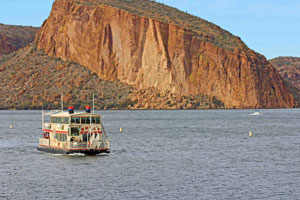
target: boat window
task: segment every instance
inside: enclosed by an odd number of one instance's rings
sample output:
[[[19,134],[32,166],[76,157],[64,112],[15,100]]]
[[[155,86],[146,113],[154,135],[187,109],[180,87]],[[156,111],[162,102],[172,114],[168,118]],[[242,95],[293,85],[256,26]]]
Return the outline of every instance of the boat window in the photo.
[[[96,117],[96,124],[100,124],[100,117]]]
[[[52,123],[56,123],[56,117],[51,117],[50,122]]]
[[[63,142],[67,140],[67,135],[65,134],[56,133],[55,136],[55,137],[58,141],[62,141]]]
[[[83,137],[83,141],[87,141],[87,134],[83,134],[82,137]]]
[[[70,118],[68,117],[63,117],[63,124],[69,124],[69,122]]]
[[[81,119],[81,124],[86,124],[85,119],[87,118],[83,117]]]
[[[57,117],[56,119],[56,123],[62,123],[62,118],[61,117]]]
[[[84,124],[90,124],[90,117],[82,117],[81,119],[81,123]]]
[[[81,124],[80,123],[80,117],[72,117],[71,119],[71,123]]]
[[[89,141],[87,140],[91,138],[91,134],[85,134],[81,135],[83,136],[83,141]]]
[[[68,117],[51,117],[50,122],[53,123],[70,124],[69,123],[70,118]]]
[[[100,124],[100,117],[92,117],[92,124]]]
[[[78,136],[79,134],[79,128],[75,127],[73,128],[71,128],[71,136]]]

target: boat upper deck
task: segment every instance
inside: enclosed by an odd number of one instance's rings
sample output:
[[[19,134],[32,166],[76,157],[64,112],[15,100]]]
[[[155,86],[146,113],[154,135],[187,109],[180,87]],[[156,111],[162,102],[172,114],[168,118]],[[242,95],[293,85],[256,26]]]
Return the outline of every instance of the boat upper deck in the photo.
[[[78,113],[74,113],[70,114],[69,112],[60,112],[58,113],[52,114],[51,117],[101,117],[101,115],[97,114],[82,112]]]
[[[50,123],[59,124],[101,124],[101,115],[97,114],[83,112],[79,113],[60,112],[53,114],[50,115]]]

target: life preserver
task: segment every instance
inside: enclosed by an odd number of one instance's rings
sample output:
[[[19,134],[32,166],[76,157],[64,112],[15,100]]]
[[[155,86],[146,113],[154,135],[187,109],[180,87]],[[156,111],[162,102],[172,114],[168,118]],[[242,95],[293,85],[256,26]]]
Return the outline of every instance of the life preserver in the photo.
[[[88,130],[88,127],[85,127],[86,130]]]
[[[81,131],[84,131],[84,128],[81,128]]]

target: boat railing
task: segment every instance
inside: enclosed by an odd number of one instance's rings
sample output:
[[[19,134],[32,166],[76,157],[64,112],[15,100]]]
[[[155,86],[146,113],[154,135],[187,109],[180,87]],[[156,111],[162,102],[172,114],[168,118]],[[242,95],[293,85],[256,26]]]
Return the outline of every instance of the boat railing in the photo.
[[[43,138],[39,138],[39,144],[42,145],[49,145],[49,139]]]
[[[97,148],[109,148],[109,144],[108,141],[98,141],[96,142],[91,143],[87,142],[68,142],[68,147],[72,149],[81,149],[92,148],[90,149]]]

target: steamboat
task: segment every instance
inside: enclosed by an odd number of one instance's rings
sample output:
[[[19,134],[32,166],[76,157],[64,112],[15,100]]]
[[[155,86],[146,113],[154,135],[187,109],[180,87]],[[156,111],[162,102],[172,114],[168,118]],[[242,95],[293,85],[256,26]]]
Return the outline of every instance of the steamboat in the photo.
[[[74,107],[68,107],[68,112],[60,111],[53,112],[49,114],[50,118],[48,123],[44,123],[44,111],[42,118],[42,124],[43,130],[42,137],[39,138],[39,145],[37,148],[38,150],[53,153],[61,154],[65,154],[82,153],[88,155],[94,155],[102,153],[110,153],[109,144],[105,130],[101,120],[101,115],[96,114],[91,112],[91,107],[87,106],[86,108],[86,112],[74,113]]]

